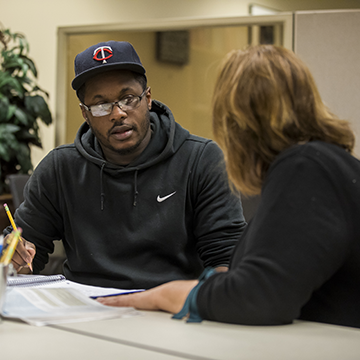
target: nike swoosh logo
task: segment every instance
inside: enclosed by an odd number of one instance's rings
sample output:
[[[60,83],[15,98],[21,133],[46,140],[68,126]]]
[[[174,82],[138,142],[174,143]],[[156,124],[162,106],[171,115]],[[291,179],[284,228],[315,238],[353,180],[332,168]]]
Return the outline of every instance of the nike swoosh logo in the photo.
[[[157,201],[160,203],[164,201],[175,194],[176,192],[176,191],[166,196],[162,197],[161,198],[158,194],[157,198]]]

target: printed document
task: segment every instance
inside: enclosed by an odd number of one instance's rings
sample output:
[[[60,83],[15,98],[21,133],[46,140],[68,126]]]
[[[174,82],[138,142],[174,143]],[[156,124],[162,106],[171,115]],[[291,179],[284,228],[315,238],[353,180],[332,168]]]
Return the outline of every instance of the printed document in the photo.
[[[136,292],[143,291],[143,289],[133,289],[129,290],[125,289],[111,288],[86,285],[74,282],[66,279],[64,275],[60,274],[55,275],[19,275],[12,277],[7,277],[7,284],[8,288],[17,287],[47,288],[63,288],[74,289],[80,292],[89,297],[94,298],[108,296],[113,296]]]
[[[106,306],[90,298],[86,295],[75,289],[58,287],[51,288],[45,287],[41,288],[33,287],[8,287],[6,294],[4,307],[1,314],[6,318],[14,318],[19,319],[32,325],[40,326],[52,324],[57,324],[73,322],[82,322],[86,321],[135,316],[141,314],[134,309],[129,307],[114,307]]]

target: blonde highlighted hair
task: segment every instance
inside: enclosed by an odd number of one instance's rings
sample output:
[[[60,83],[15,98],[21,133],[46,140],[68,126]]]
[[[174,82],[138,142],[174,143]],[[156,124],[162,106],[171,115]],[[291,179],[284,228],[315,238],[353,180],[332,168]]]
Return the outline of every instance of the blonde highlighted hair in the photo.
[[[284,48],[270,45],[261,45],[242,50],[231,51],[222,62],[217,80],[213,97],[213,129],[215,138],[224,152],[230,182],[245,195],[252,195],[260,193],[263,182],[269,167],[279,153],[294,145],[315,140],[319,140],[339,145],[351,153],[354,146],[354,135],[347,121],[340,120],[330,113],[322,101],[312,75],[306,65],[292,52]]]

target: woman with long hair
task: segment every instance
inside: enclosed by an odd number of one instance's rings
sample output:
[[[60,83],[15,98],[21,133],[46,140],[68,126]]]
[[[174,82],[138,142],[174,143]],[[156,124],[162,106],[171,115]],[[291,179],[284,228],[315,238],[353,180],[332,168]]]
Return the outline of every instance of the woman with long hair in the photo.
[[[294,53],[284,48],[270,45],[260,45],[241,51],[232,51],[222,62],[215,88],[213,102],[213,127],[216,140],[223,149],[230,183],[244,195],[262,194],[257,212],[249,223],[234,251],[228,272],[218,273],[208,268],[198,281],[174,281],[140,293],[98,300],[104,304],[118,306],[133,306],[139,309],[159,309],[175,313],[175,317],[189,316],[190,321],[210,320],[249,325],[270,325],[291,323],[294,318],[356,327],[360,327],[360,163],[353,155],[354,136],[348,122],[336,118],[326,107],[322,101],[310,71]]]

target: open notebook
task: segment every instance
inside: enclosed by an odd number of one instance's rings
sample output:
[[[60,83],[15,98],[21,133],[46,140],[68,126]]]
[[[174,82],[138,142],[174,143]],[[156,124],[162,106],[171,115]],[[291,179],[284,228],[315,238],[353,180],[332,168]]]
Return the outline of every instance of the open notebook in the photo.
[[[11,318],[20,319],[32,325],[39,326],[72,322],[79,322],[95,320],[108,319],[119,317],[129,317],[141,314],[131,307],[114,307],[106,306],[92,299],[99,297],[125,294],[143,290],[126,290],[85,285],[67,280],[63,275],[19,275],[14,277],[9,276],[7,280],[7,287],[4,306],[0,314],[6,318]]]
[[[59,274],[55,275],[19,275],[7,278],[7,285],[9,288],[14,287],[21,287],[44,288],[59,288],[59,287],[63,288],[74,289],[80,292],[89,297],[94,298],[108,296],[113,296],[135,292],[143,291],[143,289],[133,289],[129,290],[125,289],[111,288],[101,287],[81,284],[66,279],[64,275]]]

